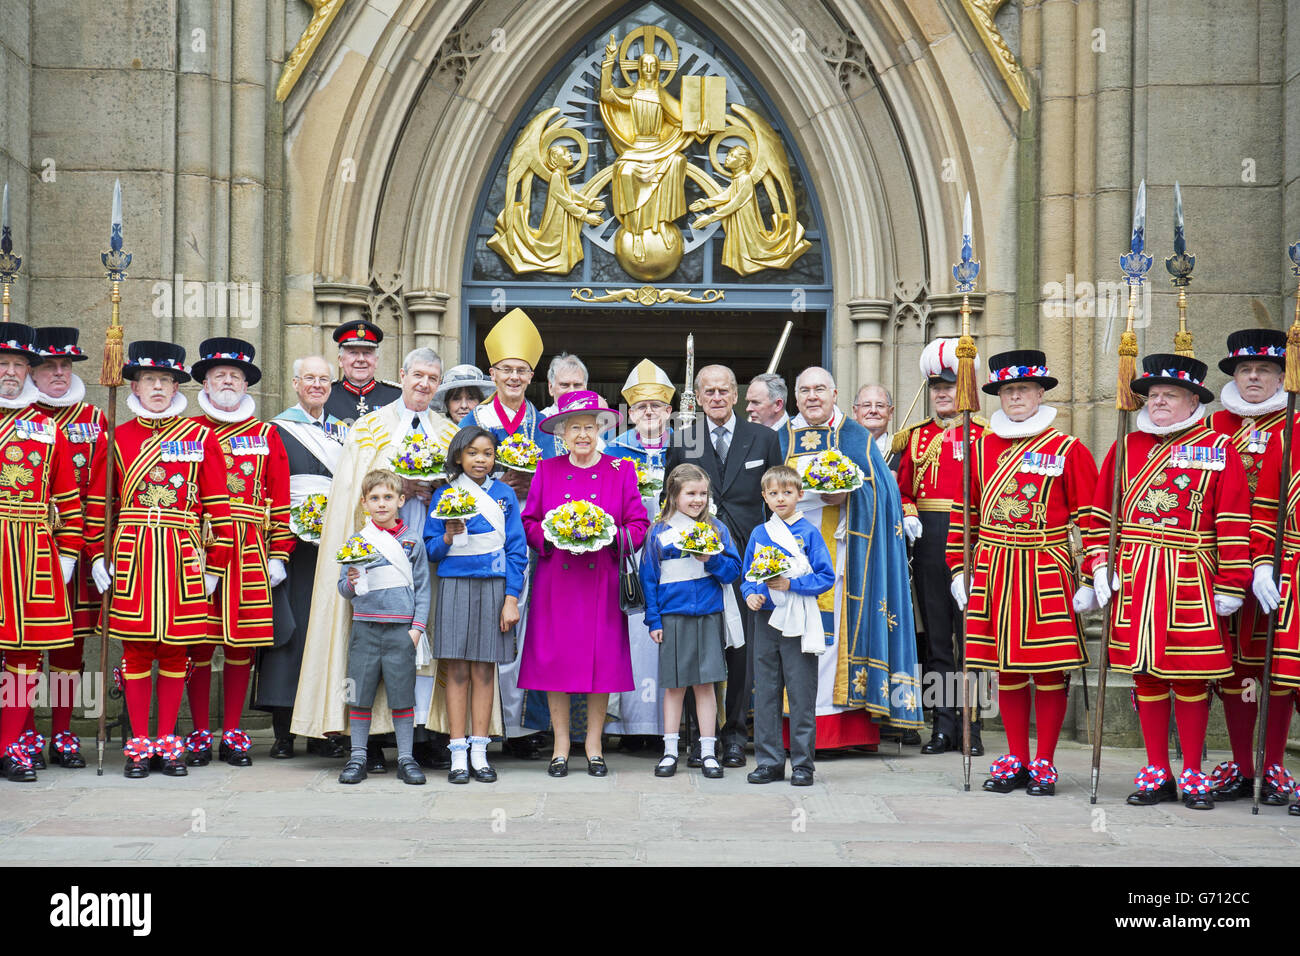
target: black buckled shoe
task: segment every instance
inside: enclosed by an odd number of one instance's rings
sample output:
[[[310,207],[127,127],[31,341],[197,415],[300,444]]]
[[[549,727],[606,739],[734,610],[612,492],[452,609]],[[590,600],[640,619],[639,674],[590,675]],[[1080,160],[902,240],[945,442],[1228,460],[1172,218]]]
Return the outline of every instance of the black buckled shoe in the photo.
[[[1156,789],[1140,789],[1129,795],[1126,799],[1127,804],[1137,806],[1149,806],[1178,799],[1177,786],[1171,777]]]
[[[1253,779],[1239,773],[1234,777],[1211,792],[1215,802],[1229,802],[1241,799],[1249,799],[1253,797]]]
[[[34,768],[20,763],[14,758],[5,756],[0,762],[0,773],[8,780],[12,782],[34,782],[38,779]]]
[[[539,760],[544,759],[545,755],[542,749],[541,734],[532,734],[524,737],[508,738],[503,742],[503,753],[519,759],[528,760]]]
[[[358,784],[368,777],[365,760],[350,757],[338,778],[339,784]]]
[[[60,752],[58,746],[60,735],[55,735],[55,739],[51,742],[49,750],[49,761],[54,765],[69,769],[81,769],[86,767],[86,762],[80,750],[80,740],[74,735],[68,734],[69,741],[64,751]]]
[[[990,777],[983,782],[982,789],[987,792],[1006,794],[1018,789],[1026,788],[1030,782],[1030,776],[1027,768],[1022,766],[1009,778]]]
[[[759,765],[755,770],[750,772],[747,776],[747,781],[752,784],[764,784],[785,780],[784,768],[780,768],[773,766],[767,766]]]
[[[679,758],[675,755],[663,755],[654,770],[654,776],[658,778],[666,778],[674,776],[677,769]]]
[[[468,769],[452,769],[448,770],[447,777],[449,783],[456,784],[468,784],[470,780],[470,774]]]
[[[202,767],[210,764],[212,757],[212,752],[210,747],[194,750],[187,751],[184,759],[187,766],[196,767]]]
[[[248,750],[238,749],[229,746],[223,741],[219,746],[218,759],[233,767],[247,767],[252,765],[251,755]]]
[[[319,756],[334,759],[349,757],[349,749],[342,736],[333,735],[322,738],[308,738],[305,751],[310,755]]]
[[[608,767],[602,755],[597,755],[593,757],[587,757],[587,774],[594,777],[604,777],[608,775]]]
[[[269,757],[273,759],[291,759],[295,757],[294,738],[289,736],[288,738],[276,738],[273,743],[269,751]]]
[[[470,773],[474,780],[483,783],[495,783],[498,778],[497,773],[494,768],[489,765],[484,765],[483,767],[475,768],[471,765]]]
[[[737,768],[746,766],[746,756],[743,744],[730,744],[725,747],[723,756],[721,761],[723,766],[729,768]]]
[[[1182,800],[1185,807],[1189,809],[1200,810],[1210,810],[1214,808],[1214,801],[1211,792],[1201,793],[1187,792],[1182,795]]]
[[[427,782],[427,778],[415,760],[411,757],[399,758],[396,776],[397,780],[403,783],[413,785],[422,785]]]
[[[960,749],[960,745],[955,743],[953,739],[946,733],[935,731],[928,742],[923,745],[920,752],[927,755],[940,754]]]
[[[702,776],[707,779],[721,779],[724,775],[724,771],[716,756],[711,755],[703,759]]]
[[[367,746],[367,761],[366,768],[368,773],[377,774],[387,773],[388,768],[382,746],[370,742]]]
[[[791,778],[791,786],[812,786],[814,782],[814,774],[812,770],[802,767],[797,767],[792,769]]]
[[[567,766],[567,758],[562,756],[556,756],[551,759],[547,771],[549,776],[557,778],[566,777],[568,773]]]

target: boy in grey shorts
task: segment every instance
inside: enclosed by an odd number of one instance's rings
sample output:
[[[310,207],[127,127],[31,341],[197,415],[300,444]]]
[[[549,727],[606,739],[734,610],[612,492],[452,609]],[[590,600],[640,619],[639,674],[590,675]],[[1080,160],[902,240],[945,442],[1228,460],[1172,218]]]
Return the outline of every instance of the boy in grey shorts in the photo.
[[[392,471],[379,469],[367,473],[362,484],[362,504],[369,518],[359,534],[380,556],[366,564],[364,572],[356,565],[341,565],[338,589],[353,604],[353,622],[348,654],[350,757],[339,778],[339,783],[357,784],[366,778],[366,757],[372,709],[378,683],[383,680],[391,710],[398,751],[398,780],[410,784],[424,784],[427,780],[412,755],[417,648],[429,617],[431,593],[428,564],[421,536],[398,518],[404,500],[401,479]]]

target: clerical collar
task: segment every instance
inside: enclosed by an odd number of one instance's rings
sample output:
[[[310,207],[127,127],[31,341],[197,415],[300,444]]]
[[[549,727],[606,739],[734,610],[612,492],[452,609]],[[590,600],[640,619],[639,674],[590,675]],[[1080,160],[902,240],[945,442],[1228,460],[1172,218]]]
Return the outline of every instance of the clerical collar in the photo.
[[[831,417],[825,422],[819,425],[810,425],[802,413],[797,414],[791,421],[792,427],[804,428],[808,427],[815,428],[835,428],[843,418],[843,414],[837,406],[832,406]]]
[[[1039,435],[1052,425],[1057,414],[1057,408],[1041,404],[1035,413],[1023,421],[1013,421],[1000,409],[994,411],[990,418],[990,427],[997,436],[1006,439],[1019,439]]]
[[[39,403],[52,408],[64,408],[73,406],[84,400],[86,394],[84,381],[78,376],[73,373],[68,390],[61,396],[56,398],[48,395],[43,392],[39,392]]]
[[[375,388],[377,383],[376,379],[372,378],[365,385],[359,386],[355,385],[349,379],[343,378],[342,383],[346,390],[354,395],[361,396],[367,394]]]

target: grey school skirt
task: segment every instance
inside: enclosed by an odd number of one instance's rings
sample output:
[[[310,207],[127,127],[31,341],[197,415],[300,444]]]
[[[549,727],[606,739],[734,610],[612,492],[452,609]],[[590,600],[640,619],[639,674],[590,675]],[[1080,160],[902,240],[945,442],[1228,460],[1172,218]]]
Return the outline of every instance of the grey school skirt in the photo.
[[[724,618],[721,612],[700,616],[691,616],[667,614],[662,617],[663,639],[659,651],[659,685],[666,688],[679,688],[724,681],[727,676],[724,648]]]
[[[515,628],[504,634],[499,629],[500,615],[505,595],[505,581],[503,577],[479,578],[457,577],[440,577],[432,653],[438,660],[463,660],[507,664],[515,659]]]

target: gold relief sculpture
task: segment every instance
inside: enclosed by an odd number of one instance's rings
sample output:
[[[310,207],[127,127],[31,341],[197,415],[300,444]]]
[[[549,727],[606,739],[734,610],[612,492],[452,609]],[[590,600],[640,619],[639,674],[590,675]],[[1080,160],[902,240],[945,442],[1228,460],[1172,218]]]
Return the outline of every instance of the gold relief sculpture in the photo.
[[[591,91],[616,159],[578,188],[568,179],[586,163],[589,142],[563,118],[551,123],[561,108],[551,106],[532,119],[516,138],[508,167],[505,203],[488,244],[517,273],[541,271],[566,275],[582,258],[582,226],[605,224],[594,212],[606,208],[597,197],[609,185],[617,226],[610,249],[623,269],[634,278],[648,283],[674,273],[686,248],[678,221],[687,214],[685,183],[689,177],[707,196],[689,207],[700,214],[691,225],[696,232],[719,222],[724,232],[723,264],[743,276],[768,268],[787,269],[810,247],[798,218],[787,157],[779,136],[766,121],[740,103],[732,103],[728,114],[726,77],[706,75],[682,76],[680,101],[666,90],[681,64],[675,39],[662,27],[640,26],[628,33],[620,44],[612,33],[600,66],[599,90]],[[547,196],[540,223],[535,229],[528,223],[533,178],[547,180]],[[724,186],[686,157],[687,147],[707,141],[712,169],[731,181]],[[772,211],[771,224],[763,223],[757,191],[761,183]],[[559,139],[573,140],[581,156],[575,164],[565,148],[553,145]],[[641,290],[606,291],[606,295],[624,295],[640,302]],[[655,53],[657,42],[668,52],[665,59]],[[626,85],[615,83],[615,63]],[[729,148],[721,161],[718,148],[726,142]]]
[[[486,243],[505,260],[516,273],[539,271],[566,275],[583,257],[580,228],[582,221],[598,226],[603,219],[593,211],[604,209],[604,202],[574,190],[568,178],[582,168],[587,161],[588,143],[580,133],[566,127],[564,118],[547,125],[560,110],[550,107],[527,124],[517,137],[507,173],[506,206],[497,217],[494,234]],[[529,223],[533,178],[545,179],[547,186],[547,197],[539,226],[535,230]],[[581,156],[576,163],[566,147],[556,142],[564,138],[578,144]]]

